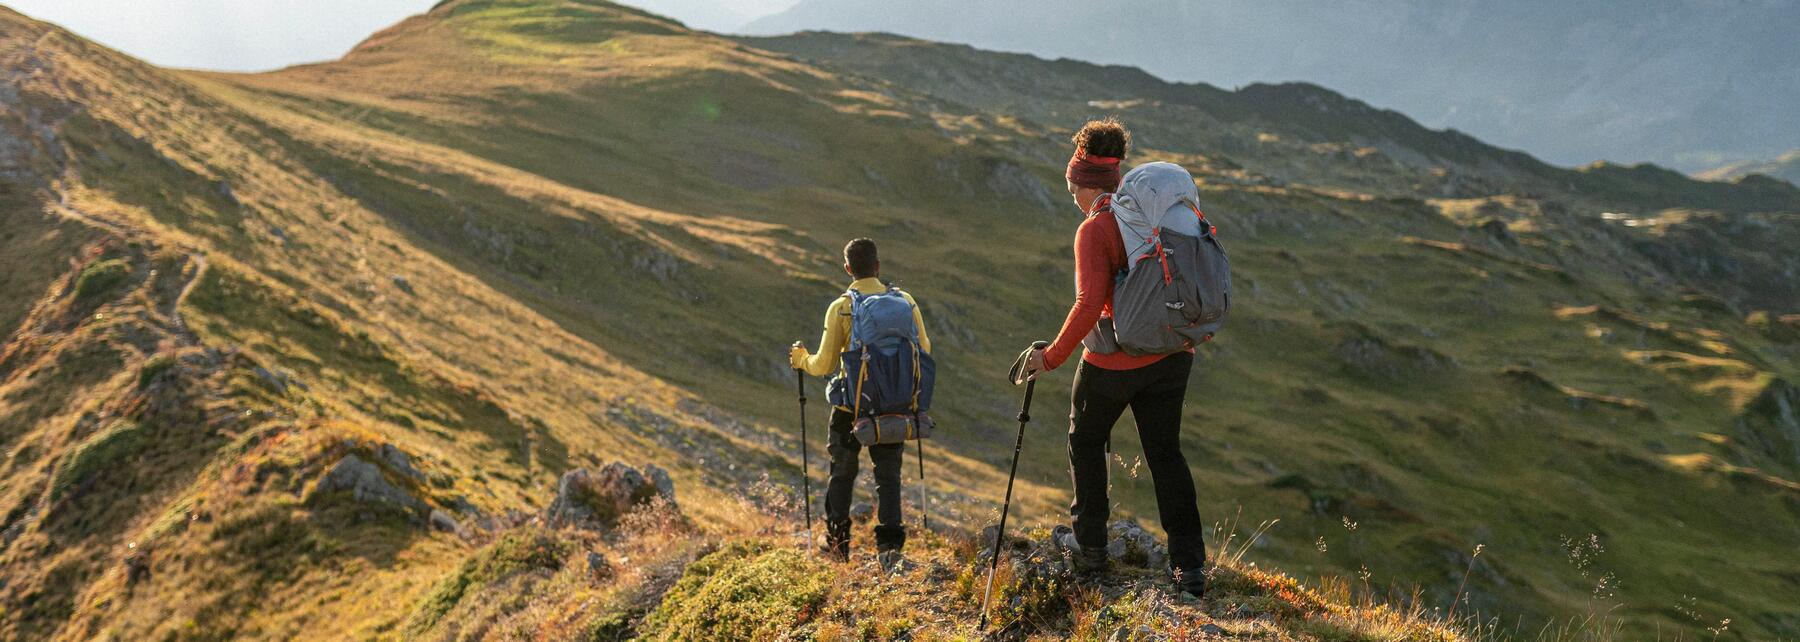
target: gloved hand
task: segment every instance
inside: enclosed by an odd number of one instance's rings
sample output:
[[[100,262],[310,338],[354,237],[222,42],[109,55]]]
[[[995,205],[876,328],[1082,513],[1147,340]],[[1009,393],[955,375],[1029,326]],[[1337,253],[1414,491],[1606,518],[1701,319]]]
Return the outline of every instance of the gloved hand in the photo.
[[[1021,385],[1036,378],[1040,374],[1045,371],[1045,352],[1049,346],[1049,342],[1039,341],[1021,353],[1013,365],[1009,373],[1009,381],[1015,385]]]
[[[792,346],[790,350],[790,364],[793,369],[804,369],[806,362],[810,356],[808,351],[802,342],[796,341]]]

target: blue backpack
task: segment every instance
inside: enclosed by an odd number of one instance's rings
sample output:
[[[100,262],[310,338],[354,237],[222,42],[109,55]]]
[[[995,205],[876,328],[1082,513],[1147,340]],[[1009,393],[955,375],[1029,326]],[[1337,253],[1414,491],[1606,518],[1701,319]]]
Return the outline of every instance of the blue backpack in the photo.
[[[932,424],[926,412],[930,408],[935,378],[935,363],[931,356],[920,349],[913,305],[897,287],[891,287],[885,292],[865,295],[853,289],[846,292],[852,317],[849,342],[841,357],[841,371],[828,385],[828,400],[834,405],[851,408],[856,417],[853,433],[866,445],[888,444],[929,437]]]

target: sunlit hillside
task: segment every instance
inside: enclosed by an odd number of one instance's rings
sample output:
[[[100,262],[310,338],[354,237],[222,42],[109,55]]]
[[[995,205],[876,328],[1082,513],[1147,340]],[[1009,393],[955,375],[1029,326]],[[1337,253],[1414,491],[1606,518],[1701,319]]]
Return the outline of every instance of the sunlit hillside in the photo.
[[[1055,331],[1071,297],[1070,234],[1079,220],[1061,190],[1068,133],[1088,117],[1118,113],[1138,134],[1132,162],[1163,158],[1190,166],[1231,253],[1240,298],[1228,330],[1204,349],[1191,388],[1184,442],[1208,520],[1279,524],[1229,551],[1215,603],[1167,604],[1151,573],[1100,591],[1009,572],[1001,638],[1105,638],[1143,623],[1159,635],[1311,640],[1521,637],[1580,621],[1625,637],[1760,639],[1800,636],[1800,558],[1799,287],[1800,187],[1759,177],[1708,183],[1650,166],[1561,169],[1311,86],[1174,86],[1137,72],[885,37],[820,34],[736,41],[598,0],[451,0],[372,37],[340,61],[251,75],[160,69],[0,8],[0,446],[0,639],[655,639],[975,637],[976,532],[994,518],[1004,487],[1018,393],[1000,377],[1018,349]],[[941,532],[919,538],[911,581],[879,586],[799,553],[792,501],[801,453],[787,343],[815,339],[822,307],[845,285],[837,251],[856,235],[879,240],[886,275],[919,297],[938,351],[940,437],[927,444],[929,513]],[[602,532],[546,519],[566,472],[616,462],[667,469],[679,508],[651,507]],[[1066,372],[1039,389],[1012,519],[1036,542],[1066,513]],[[1121,423],[1114,483],[1121,514],[1154,525],[1154,504],[1134,433]],[[822,487],[824,412],[812,404],[813,489]],[[722,609],[765,623],[746,630],[681,618]],[[731,601],[748,580],[766,600]]]

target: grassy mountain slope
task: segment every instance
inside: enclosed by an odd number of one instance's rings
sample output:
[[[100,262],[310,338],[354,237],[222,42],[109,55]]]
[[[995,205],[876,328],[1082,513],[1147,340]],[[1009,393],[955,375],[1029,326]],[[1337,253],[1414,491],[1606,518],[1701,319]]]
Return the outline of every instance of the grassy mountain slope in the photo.
[[[464,573],[547,503],[562,472],[615,459],[669,467],[697,542],[777,528],[741,499],[765,473],[781,483],[798,473],[786,342],[816,332],[819,310],[843,284],[835,253],[847,237],[880,239],[887,275],[919,295],[940,353],[942,438],[931,444],[931,515],[973,528],[987,522],[1003,486],[1015,391],[997,381],[1012,352],[1054,330],[1069,297],[1068,235],[1076,223],[1058,190],[1067,130],[1087,115],[1119,111],[1139,132],[1138,160],[1165,158],[1196,168],[1211,215],[1227,233],[1243,299],[1229,332],[1208,347],[1192,384],[1186,444],[1208,516],[1282,519],[1249,556],[1305,576],[1371,576],[1371,585],[1419,586],[1421,603],[1535,621],[1608,611],[1632,631],[1700,630],[1731,617],[1728,636],[1795,635],[1785,601],[1800,571],[1788,557],[1800,517],[1800,444],[1792,413],[1797,350],[1778,287],[1756,280],[1784,265],[1800,193],[1777,182],[1701,183],[1647,168],[1563,171],[1307,87],[1255,88],[1234,94],[1141,79],[1117,102],[1090,106],[1078,89],[1106,70],[863,36],[736,42],[607,3],[536,0],[454,0],[378,34],[340,61],[254,75],[161,71],[18,15],[0,11],[0,204],[5,205],[3,320],[14,324],[0,359],[0,510],[5,510],[1,638],[406,638],[446,581],[526,577]],[[1041,391],[1014,509],[1027,526],[1053,523],[1066,501],[1060,415],[1067,379],[1057,373]],[[415,502],[410,515],[318,489],[348,456],[365,459]],[[1125,514],[1154,515],[1134,436],[1121,424],[1116,489]],[[455,517],[463,537],[416,523],[431,508]],[[505,584],[472,605],[516,614]],[[698,554],[679,542],[649,557],[675,564]],[[598,618],[583,598],[558,603],[563,615]],[[966,603],[950,614],[946,632],[970,633]]]

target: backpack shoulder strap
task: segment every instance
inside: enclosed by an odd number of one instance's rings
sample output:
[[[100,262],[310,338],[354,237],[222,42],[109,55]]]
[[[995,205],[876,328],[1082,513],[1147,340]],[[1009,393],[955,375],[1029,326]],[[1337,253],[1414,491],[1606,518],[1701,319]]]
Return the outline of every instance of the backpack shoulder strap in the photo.
[[[852,287],[839,296],[845,301],[844,314],[849,317],[848,335],[845,347],[846,350],[854,349],[858,341],[855,319],[856,315],[856,307],[860,303],[862,295]]]
[[[1098,197],[1095,203],[1093,210],[1088,214],[1089,218],[1097,216],[1103,212],[1111,213],[1112,207],[1113,193],[1106,193]]]

